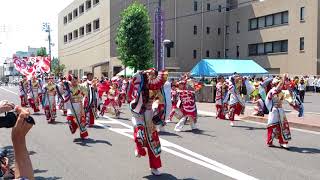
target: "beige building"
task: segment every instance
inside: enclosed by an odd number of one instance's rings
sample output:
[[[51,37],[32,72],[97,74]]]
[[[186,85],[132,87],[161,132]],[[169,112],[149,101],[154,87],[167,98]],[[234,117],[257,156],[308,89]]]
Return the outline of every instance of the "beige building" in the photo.
[[[217,59],[221,58],[244,59],[252,59],[256,61],[271,73],[283,73],[288,72],[292,74],[320,74],[319,64],[320,58],[320,26],[319,12],[320,4],[318,0],[266,0],[262,2],[255,0],[162,0],[162,6],[165,12],[165,39],[171,40],[174,44],[172,48],[166,48],[165,53],[166,67],[172,71],[183,72],[190,71],[195,64],[202,59],[207,58]],[[109,78],[121,69],[121,63],[117,58],[115,39],[116,35],[116,30],[120,20],[119,13],[134,0],[76,0],[59,14],[59,56],[63,63],[67,65],[68,70],[81,76],[86,72],[94,71],[96,76],[100,76],[101,73],[108,74]],[[156,1],[140,0],[149,9],[151,21],[154,21],[154,12],[158,5]]]

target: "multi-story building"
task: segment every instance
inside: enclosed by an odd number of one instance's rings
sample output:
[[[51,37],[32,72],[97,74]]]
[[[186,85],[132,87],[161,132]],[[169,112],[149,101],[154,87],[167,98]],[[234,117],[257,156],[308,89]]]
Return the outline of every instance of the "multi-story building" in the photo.
[[[199,61],[205,58],[218,59],[222,58],[243,59],[253,59],[273,74],[283,73],[300,74],[320,74],[320,48],[319,44],[320,40],[320,4],[318,0],[239,0],[162,0],[165,22],[165,38],[173,41],[173,47],[165,49],[166,68],[172,71],[187,72]],[[121,64],[117,57],[115,38],[117,28],[120,20],[119,13],[134,0],[116,0],[112,1],[86,0],[76,0],[59,14],[59,56],[62,62],[67,66],[68,70],[81,76],[87,71],[94,71],[97,77],[102,73],[111,76],[121,69]],[[158,5],[157,1],[140,0],[149,10],[151,21],[154,22],[154,14]],[[150,27],[153,29],[154,23]]]

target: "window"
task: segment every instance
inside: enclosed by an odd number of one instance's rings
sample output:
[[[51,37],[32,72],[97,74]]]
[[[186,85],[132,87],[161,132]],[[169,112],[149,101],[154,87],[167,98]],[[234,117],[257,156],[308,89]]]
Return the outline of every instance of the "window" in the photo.
[[[83,4],[79,6],[79,14],[83,14],[84,12],[84,4]]]
[[[91,7],[91,0],[87,0],[86,3],[86,10],[89,10]]]
[[[196,1],[194,1],[194,11],[197,11],[198,9],[198,2]]]
[[[304,49],[304,37],[301,37],[300,40],[300,51],[303,51]]]
[[[221,52],[219,50],[217,53],[217,58],[221,58]]]
[[[282,12],[282,23],[284,24],[288,23],[288,11],[284,12]]]
[[[78,16],[78,9],[74,9],[73,12],[73,18],[79,17]]]
[[[98,4],[99,2],[99,0],[93,0],[93,4],[94,6]]]
[[[258,19],[257,18],[249,20],[249,27],[250,25],[249,29],[252,30],[258,29]]]
[[[222,6],[220,4],[218,7],[218,12],[222,12]]]
[[[68,16],[68,22],[72,21],[72,13],[69,13]]]
[[[79,28],[79,32],[81,38],[82,35],[83,37],[85,32],[84,30],[84,26],[83,26]]]
[[[96,21],[95,19],[93,23],[94,29],[94,30],[98,30],[100,27],[100,22],[98,18]]]
[[[79,35],[78,32],[78,30],[74,30],[73,35],[74,35],[74,39],[77,39]]]
[[[210,27],[206,27],[206,33],[209,34],[210,34]]]
[[[92,24],[90,23],[89,22],[86,26],[86,31],[87,35],[89,33],[91,33],[92,29]]]
[[[67,35],[64,35],[64,43],[67,43],[68,39]]]
[[[249,30],[253,30],[260,29],[267,27],[269,27],[277,25],[283,25],[288,23],[288,11],[283,11],[285,12],[281,12],[260,17],[249,19]]]
[[[281,40],[283,41],[265,42],[266,43],[250,44],[248,46],[249,56],[253,56],[264,55],[272,53],[287,52],[288,52],[288,40]],[[300,40],[301,42],[301,39]]]
[[[196,59],[197,57],[197,50],[193,50],[193,59]]]
[[[222,34],[221,33],[221,28],[218,28],[218,35]]]
[[[67,16],[65,16],[63,21],[65,25],[66,23],[67,25]]]
[[[207,3],[207,11],[210,11],[211,9],[211,4],[209,3]]]
[[[197,33],[197,26],[194,26],[193,33],[195,36]]]
[[[265,19],[267,18],[263,17],[259,17],[261,18],[258,18],[258,28],[261,29],[259,28],[264,28],[266,26],[266,22]]]
[[[236,57],[239,58],[240,56],[239,48],[241,47],[237,46],[236,45],[236,49],[237,53],[236,51]]]
[[[301,7],[300,10],[300,21],[304,21],[305,19],[305,7]]]
[[[225,58],[228,58],[228,55],[229,49],[225,49]]]
[[[206,52],[206,57],[210,57],[210,51],[208,49]]]
[[[270,16],[266,16],[266,26],[273,26],[274,24],[273,19],[273,15],[268,15]]]
[[[73,38],[72,33],[72,32],[68,34],[68,40],[71,41],[72,41]]]
[[[240,22],[238,21],[236,25],[237,33],[240,33]]]
[[[225,32],[227,36],[229,33],[229,26],[228,25],[225,27],[226,31]]]

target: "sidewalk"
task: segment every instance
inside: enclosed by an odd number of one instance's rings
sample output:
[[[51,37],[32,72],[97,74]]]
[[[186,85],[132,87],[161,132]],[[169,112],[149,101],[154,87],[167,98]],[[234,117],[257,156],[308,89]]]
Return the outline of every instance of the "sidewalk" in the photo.
[[[287,118],[291,127],[308,130],[316,131],[320,132],[320,115],[318,114],[307,113],[301,118],[298,117],[296,112],[292,109],[289,109],[293,111],[291,111],[286,113]],[[255,122],[267,123],[267,119],[268,115],[265,115],[265,117],[262,117],[252,116],[253,110],[253,106],[246,106],[246,109],[244,115],[239,116],[240,120],[256,121]],[[216,112],[215,105],[214,103],[201,103],[197,102],[197,110],[207,112],[211,113],[215,113]]]

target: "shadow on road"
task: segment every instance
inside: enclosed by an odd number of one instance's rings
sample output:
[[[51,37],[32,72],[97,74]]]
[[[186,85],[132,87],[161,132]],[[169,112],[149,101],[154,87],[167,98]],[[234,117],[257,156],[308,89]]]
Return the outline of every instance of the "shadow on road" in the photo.
[[[45,177],[37,176],[36,175],[35,180],[55,180],[62,179],[62,177],[55,177],[57,176],[53,177]]]
[[[244,128],[246,130],[266,130],[266,128],[264,127],[254,127],[246,126],[236,125],[232,127],[237,128]]]
[[[34,174],[44,173],[48,172],[48,170],[44,170],[36,169],[34,170]]]
[[[164,136],[174,136],[182,138],[181,137],[181,136],[177,134],[165,131],[161,131],[160,130],[159,135]]]
[[[144,179],[153,180],[197,180],[193,178],[191,178],[179,179],[172,175],[170,174],[165,173],[161,174],[161,176],[157,176],[151,175],[143,177]]]
[[[308,148],[298,147],[290,146],[289,151],[292,152],[302,153],[309,154],[320,154],[320,149],[314,148]]]
[[[217,137],[209,134],[203,133],[206,132],[200,129],[193,129],[195,130],[191,130],[181,131],[184,132],[190,132],[194,134],[207,136],[212,137]]]
[[[84,139],[78,138],[73,141],[74,142],[79,145],[89,147],[91,147],[90,144],[106,144],[110,146],[112,146],[112,145],[109,141],[101,140],[95,140],[90,138],[88,139]]]

